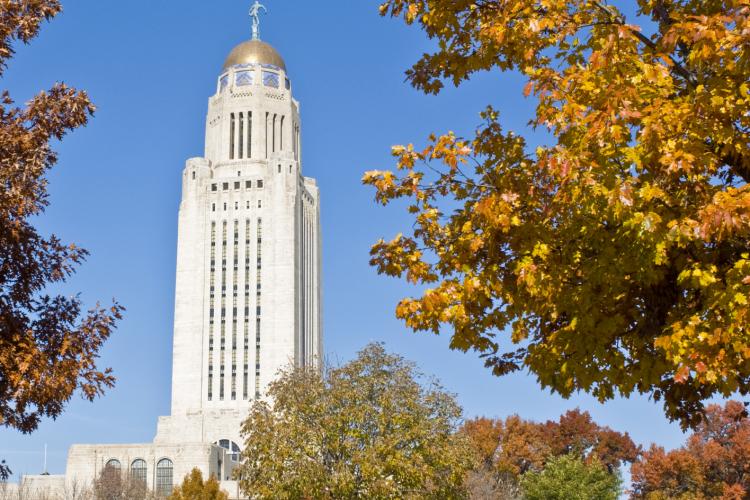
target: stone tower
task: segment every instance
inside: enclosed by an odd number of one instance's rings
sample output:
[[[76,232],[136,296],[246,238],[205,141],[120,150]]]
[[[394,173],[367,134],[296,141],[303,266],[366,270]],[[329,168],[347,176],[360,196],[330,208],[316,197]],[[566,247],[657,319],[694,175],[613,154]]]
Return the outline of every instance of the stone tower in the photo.
[[[197,441],[227,444],[233,449],[239,441],[239,429],[253,399],[262,398],[266,388],[283,367],[317,364],[322,351],[321,320],[319,193],[315,181],[302,175],[300,112],[283,59],[271,45],[256,39],[237,45],[228,56],[217,82],[216,94],[209,99],[206,133],[205,157],[189,159],[183,174],[183,190],[179,218],[173,362],[172,415],[161,419],[156,442]]]
[[[302,175],[300,114],[284,62],[275,49],[258,39],[258,11],[264,8],[255,1],[253,39],[236,46],[229,55],[218,78],[216,92],[209,100],[204,158],[189,159],[182,175],[183,190],[179,214],[171,417],[160,417],[154,443],[74,445],[70,448],[65,476],[24,476],[21,484],[31,492],[62,493],[68,488],[90,484],[106,470],[125,471],[161,496],[168,496],[175,484],[197,467],[205,477],[216,476],[233,500],[241,497],[237,483],[230,480],[239,462],[241,424],[246,418],[253,400],[263,398],[267,387],[281,369],[291,366],[317,366],[322,353],[321,314],[321,259],[319,193],[315,181]]]

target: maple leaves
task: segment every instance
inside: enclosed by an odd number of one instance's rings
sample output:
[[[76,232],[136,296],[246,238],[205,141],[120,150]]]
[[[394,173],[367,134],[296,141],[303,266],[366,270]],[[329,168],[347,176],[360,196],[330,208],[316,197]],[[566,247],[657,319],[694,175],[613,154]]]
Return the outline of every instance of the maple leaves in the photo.
[[[654,34],[628,20],[616,7],[596,1],[506,1],[391,0],[381,4],[382,15],[400,16],[439,42],[435,53],[425,55],[407,74],[413,86],[428,93],[438,93],[447,79],[457,85],[479,70],[521,71],[529,81],[523,92],[538,101],[532,125],[550,130],[556,142],[529,152],[525,138],[503,130],[496,110],[489,108],[482,113],[483,123],[472,140],[449,134],[430,138],[427,148],[396,147],[397,170],[368,172],[362,181],[374,187],[379,204],[406,197],[415,230],[372,248],[372,264],[382,273],[428,286],[422,297],[403,299],[396,315],[413,329],[440,332],[446,324],[453,328],[452,348],[479,351],[496,375],[529,368],[542,385],[566,396],[582,389],[603,400],[639,392],[664,401],[666,415],[687,425],[697,425],[708,396],[750,392],[750,364],[748,239],[750,190],[750,5],[734,0],[703,2],[639,0],[640,14],[653,20]]]

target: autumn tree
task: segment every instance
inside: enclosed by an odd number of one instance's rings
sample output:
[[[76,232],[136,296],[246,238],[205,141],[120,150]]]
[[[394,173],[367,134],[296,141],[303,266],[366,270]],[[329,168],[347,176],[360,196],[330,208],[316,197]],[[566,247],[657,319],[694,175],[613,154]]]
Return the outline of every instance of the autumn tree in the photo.
[[[682,448],[669,452],[660,447],[653,446],[632,466],[633,498],[653,500],[670,499],[697,499],[720,498],[727,500],[742,500],[750,497],[750,419],[746,415],[744,404],[729,401],[724,407],[713,405],[708,407],[706,420],[701,423]]]
[[[539,423],[523,419],[515,414],[503,420],[480,418],[466,421],[460,430],[468,437],[482,465],[472,476],[474,488],[486,488],[488,481],[497,492],[499,498],[517,498],[520,494],[519,488],[522,475],[531,472],[542,472],[549,461],[565,455],[589,464],[594,463],[613,475],[618,475],[622,465],[634,462],[641,452],[627,433],[623,434],[595,423],[589,413],[574,409],[561,416],[558,421]]]
[[[524,475],[521,480],[524,500],[617,500],[621,492],[622,481],[619,474],[611,474],[602,466],[595,462],[587,463],[580,459],[569,455],[565,455],[551,459],[542,471],[536,472],[532,471]]]
[[[86,124],[94,109],[86,93],[58,83],[49,90],[38,94],[22,107],[16,106],[7,90],[0,97],[0,247],[0,425],[28,433],[34,431],[43,417],[58,417],[73,395],[78,392],[91,401],[114,383],[110,370],[100,370],[97,366],[98,353],[120,317],[121,309],[117,303],[106,309],[97,307],[85,313],[80,299],[75,296],[49,295],[45,291],[48,287],[65,281],[86,257],[86,251],[64,243],[55,236],[42,236],[32,224],[34,218],[41,216],[48,204],[47,175],[58,159],[49,142],[62,139],[66,133]],[[36,36],[42,23],[61,12],[60,2],[55,0],[8,0],[0,3],[0,76],[4,73],[13,54],[13,43],[27,43]],[[10,470],[0,463],[0,478],[6,477]]]
[[[203,474],[199,469],[195,468],[184,479],[183,483],[175,489],[173,493],[168,498],[168,500],[228,500],[228,495],[220,489],[220,485],[216,477],[212,476],[206,481],[204,481]]]
[[[99,500],[156,500],[156,498],[148,489],[146,483],[142,480],[134,476],[128,471],[118,467],[106,466],[93,483],[90,494],[92,499]],[[67,500],[76,498],[72,491],[66,491],[61,495]],[[83,490],[78,492],[78,498],[90,498],[85,495],[90,493]]]
[[[741,0],[637,0],[630,17],[605,0],[386,0],[380,12],[420,26],[435,43],[435,52],[424,55],[406,75],[413,86],[427,93],[439,93],[446,81],[459,85],[480,70],[519,71],[528,81],[524,92],[536,105],[530,124],[549,133],[549,143],[532,151],[525,137],[503,129],[498,111],[488,108],[474,137],[462,138],[451,133],[431,138],[427,147],[394,146],[397,170],[368,172],[364,178],[382,205],[403,198],[414,221],[406,233],[372,247],[372,262],[379,272],[425,286],[421,296],[403,299],[396,313],[411,329],[438,333],[448,325],[453,349],[479,351],[496,376],[528,368],[542,385],[566,397],[581,390],[603,401],[640,392],[663,402],[667,416],[693,426],[703,417],[703,401],[712,396],[750,393],[750,343],[748,302],[750,282],[750,6]]]
[[[473,464],[467,441],[456,433],[461,411],[454,398],[433,381],[421,375],[413,364],[396,355],[388,354],[381,344],[373,344],[361,351],[356,359],[340,367],[327,369],[323,375],[317,369],[289,369],[269,386],[268,397],[274,402],[273,407],[262,401],[255,402],[242,430],[246,444],[242,456],[243,463],[235,472],[243,492],[249,497],[283,499],[424,498],[447,499],[464,497],[464,475]]]

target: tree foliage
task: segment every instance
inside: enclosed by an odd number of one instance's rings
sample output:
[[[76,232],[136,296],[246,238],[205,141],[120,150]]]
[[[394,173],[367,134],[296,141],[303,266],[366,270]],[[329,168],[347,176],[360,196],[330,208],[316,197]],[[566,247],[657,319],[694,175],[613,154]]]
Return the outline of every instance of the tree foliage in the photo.
[[[603,467],[595,462],[586,463],[580,459],[572,456],[564,455],[550,460],[541,472],[529,472],[522,477],[521,482],[524,500],[615,500],[619,498],[622,483],[619,473],[611,474]]]
[[[182,484],[176,488],[170,496],[168,500],[228,500],[228,495],[220,489],[220,485],[217,479],[213,475],[206,481],[204,481],[202,472],[195,467],[185,478]]]
[[[42,214],[48,203],[46,174],[58,160],[49,142],[62,139],[66,133],[86,124],[94,109],[86,93],[58,83],[49,90],[39,93],[23,107],[17,107],[6,90],[0,96],[0,248],[0,426],[10,427],[26,433],[34,431],[43,417],[57,417],[74,394],[78,392],[91,401],[114,383],[110,370],[100,370],[96,364],[100,349],[110,335],[121,312],[120,305],[83,312],[80,298],[45,294],[46,287],[65,281],[88,254],[74,245],[67,245],[55,236],[43,237],[32,224],[32,219]],[[39,31],[41,23],[55,16],[62,8],[57,0],[7,1],[0,2],[0,76],[4,73],[16,42],[28,43]],[[0,476],[9,471],[0,465]]]
[[[542,472],[549,461],[565,455],[589,464],[593,463],[614,475],[618,474],[622,465],[634,462],[641,452],[627,433],[623,434],[595,423],[588,412],[573,410],[561,416],[559,420],[539,423],[523,419],[516,415],[509,417],[504,420],[483,418],[472,419],[464,423],[461,430],[469,439],[477,455],[483,474],[473,477],[472,484],[486,489],[486,482],[490,482],[496,490],[503,492],[497,496],[515,498],[522,475],[531,472]]]
[[[698,500],[712,498],[721,498],[727,500],[741,500],[750,497],[750,420],[746,415],[744,404],[729,401],[724,407],[713,405],[708,407],[706,419],[688,439],[684,447],[667,453],[662,447],[653,446],[632,466],[633,498],[653,500],[670,499]]]
[[[274,402],[273,409],[265,402],[256,402],[243,426],[245,446],[242,465],[237,471],[243,493],[254,498],[307,498],[311,499],[460,498],[464,496],[463,477],[472,464],[468,442],[455,432],[462,413],[454,398],[433,381],[425,379],[412,364],[397,356],[388,354],[380,344],[373,344],[361,351],[356,359],[345,365],[327,370],[323,375],[315,369],[294,369],[286,372],[269,387],[268,396]]]
[[[544,386],[566,397],[581,389],[603,400],[639,392],[664,401],[666,415],[692,426],[700,420],[707,397],[750,392],[750,250],[750,145],[750,5],[740,0],[638,0],[631,18],[604,0],[386,0],[380,12],[420,26],[438,45],[408,72],[408,80],[421,91],[438,94],[447,79],[458,85],[480,70],[519,71],[529,80],[524,93],[537,99],[531,126],[548,130],[552,142],[531,152],[524,137],[503,130],[497,112],[489,107],[474,138],[465,140],[451,133],[430,139],[428,147],[396,146],[397,171],[369,171],[364,178],[383,205],[401,197],[409,201],[414,230],[374,245],[372,262],[380,272],[430,286],[421,297],[402,300],[396,314],[413,329],[438,333],[444,324],[453,327],[452,349],[479,351],[497,376],[528,368]]]

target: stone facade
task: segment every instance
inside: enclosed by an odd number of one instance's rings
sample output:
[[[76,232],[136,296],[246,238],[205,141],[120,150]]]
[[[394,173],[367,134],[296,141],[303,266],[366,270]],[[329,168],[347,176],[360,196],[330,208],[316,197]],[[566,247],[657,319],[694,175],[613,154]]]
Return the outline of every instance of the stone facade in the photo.
[[[230,482],[241,445],[240,427],[254,399],[262,399],[269,383],[287,366],[317,366],[322,353],[321,314],[321,255],[319,190],[314,180],[302,176],[300,115],[283,60],[269,44],[255,40],[243,43],[232,52],[217,81],[217,93],[209,99],[204,158],[188,159],[182,177],[183,191],[179,214],[171,415],[159,419],[154,443],[135,445],[77,445],[70,448],[65,476],[36,476],[24,478],[22,488],[58,491],[91,482],[108,466],[141,475],[151,490],[168,490],[195,467],[222,480],[222,488],[237,497],[237,483]]]

